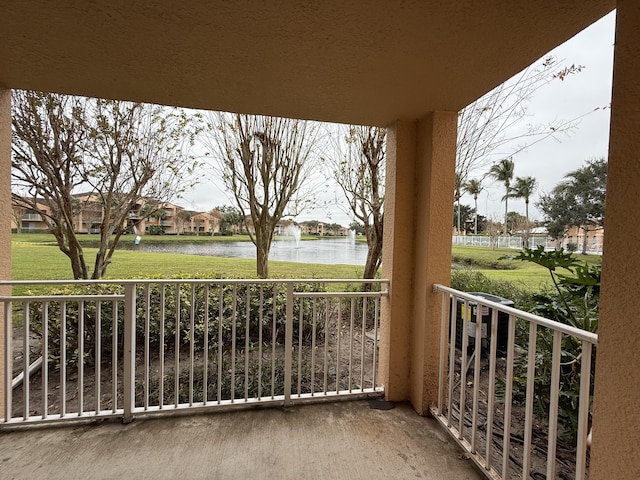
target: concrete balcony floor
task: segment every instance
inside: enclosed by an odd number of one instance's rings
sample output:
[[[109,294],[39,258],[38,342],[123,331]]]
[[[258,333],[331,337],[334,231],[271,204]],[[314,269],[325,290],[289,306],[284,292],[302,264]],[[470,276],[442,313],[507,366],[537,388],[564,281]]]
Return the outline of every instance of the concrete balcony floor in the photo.
[[[297,479],[478,479],[483,478],[457,446],[437,424],[435,420],[418,416],[408,403],[398,404],[391,410],[371,410],[366,400],[297,406],[286,409],[266,408],[200,415],[139,419],[127,425],[116,422],[19,430],[0,433],[0,478],[5,479]]]

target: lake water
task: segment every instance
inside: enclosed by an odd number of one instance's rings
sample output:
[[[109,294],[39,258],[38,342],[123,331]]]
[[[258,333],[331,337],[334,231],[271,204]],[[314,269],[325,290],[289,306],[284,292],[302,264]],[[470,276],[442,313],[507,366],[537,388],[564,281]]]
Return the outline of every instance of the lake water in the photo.
[[[365,265],[367,250],[366,243],[345,239],[322,239],[306,241],[301,241],[297,246],[294,240],[282,240],[273,242],[269,255],[270,260],[305,263]],[[172,243],[163,244],[145,243],[143,237],[140,245],[122,245],[122,249],[150,252],[158,252],[175,253],[233,258],[256,258],[256,247],[250,242],[224,242]]]

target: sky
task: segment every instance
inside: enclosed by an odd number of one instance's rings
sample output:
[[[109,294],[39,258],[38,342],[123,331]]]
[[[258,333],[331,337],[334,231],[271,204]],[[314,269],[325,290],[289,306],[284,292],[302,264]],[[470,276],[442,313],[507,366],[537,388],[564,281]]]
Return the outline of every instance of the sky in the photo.
[[[557,138],[550,138],[529,147],[513,156],[515,166],[514,177],[532,176],[538,181],[538,190],[530,202],[530,215],[532,219],[542,220],[542,215],[535,206],[539,195],[550,191],[570,172],[582,167],[587,160],[607,156],[608,146],[615,20],[614,11],[551,52],[563,64],[585,66],[580,73],[570,75],[563,81],[555,80],[536,92],[528,104],[528,116],[523,122],[534,124],[543,124],[560,119],[567,120],[583,117],[572,131]],[[349,225],[353,219],[335,202],[340,196],[337,185],[323,180],[323,174],[319,172],[319,202],[322,206],[306,210],[294,219],[298,221],[313,220],[326,221]],[[205,211],[220,205],[233,205],[232,199],[225,191],[221,181],[215,181],[215,175],[210,172],[202,182],[176,203],[193,210]],[[504,185],[487,179],[483,184],[484,188],[478,199],[478,214],[499,220],[504,217],[504,204],[500,201],[504,194]],[[509,210],[524,213],[524,200],[514,199],[509,202]],[[462,197],[462,204],[473,205],[473,198],[467,194]],[[480,178],[488,167],[471,174],[470,178]],[[509,147],[500,149],[508,155]]]

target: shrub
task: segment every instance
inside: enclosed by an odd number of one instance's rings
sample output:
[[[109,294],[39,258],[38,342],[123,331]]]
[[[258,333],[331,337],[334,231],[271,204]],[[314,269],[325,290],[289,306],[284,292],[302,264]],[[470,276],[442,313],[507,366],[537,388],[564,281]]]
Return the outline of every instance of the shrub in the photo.
[[[202,283],[192,285],[186,283],[172,284],[152,283],[136,289],[136,337],[139,346],[148,340],[150,347],[158,347],[162,340],[161,330],[164,325],[164,346],[170,350],[175,347],[176,329],[179,333],[178,347],[190,344],[193,329],[194,349],[199,352],[203,347],[206,332],[210,344],[218,342],[219,326],[222,330],[222,344],[228,349],[232,344],[231,333],[235,325],[236,335],[236,348],[244,348],[248,336],[250,346],[256,345],[260,338],[259,333],[261,329],[263,342],[271,342],[273,338],[277,344],[285,344],[286,286],[278,283],[256,284],[210,284],[208,288],[204,279]],[[80,305],[77,301],[62,302],[48,301],[47,305],[49,360],[57,363],[61,355],[61,325],[63,307],[65,312],[66,352],[68,365],[77,365],[80,346],[78,342]],[[293,315],[293,343],[300,343],[299,317],[302,310],[302,342],[304,346],[311,341],[313,304],[312,300],[302,299],[294,302]],[[96,326],[98,302],[84,301],[84,333],[83,344],[86,363],[93,362],[97,335]],[[84,295],[123,294],[123,286],[115,284],[98,285],[77,285],[51,288],[46,295]],[[101,324],[100,333],[102,358],[107,358],[113,350],[113,302],[100,302]],[[42,339],[45,302],[35,301],[28,303],[31,331]],[[119,301],[117,315],[118,340],[122,340],[124,328],[124,305]],[[325,287],[316,283],[295,284],[295,292],[321,291]],[[324,303],[318,302],[316,308],[319,319],[324,313]],[[316,325],[316,334],[321,334],[325,323],[319,321]],[[207,288],[209,292],[208,301],[204,302]],[[149,319],[147,332],[147,309]],[[27,291],[27,296],[34,293]],[[249,319],[247,323],[247,308]],[[208,329],[205,333],[205,323]]]
[[[535,250],[526,249],[518,255],[517,259],[538,264],[548,269],[555,289],[534,295],[535,306],[531,309],[532,313],[593,333],[597,333],[601,267],[597,265],[580,264],[572,254],[561,250],[545,252],[543,247],[539,247]],[[563,336],[561,350],[561,364],[559,402],[559,415],[560,423],[565,429],[564,435],[575,442],[577,434],[577,412],[580,393],[580,375],[582,356],[581,342],[573,337]],[[551,330],[539,327],[536,348],[536,376],[535,380],[536,410],[543,418],[548,418],[549,409],[553,344],[553,334]],[[596,348],[593,348],[591,362],[591,390],[589,394],[589,404],[593,394]],[[520,368],[524,368],[527,359],[522,356]],[[521,338],[520,345],[526,345],[526,338]],[[520,395],[524,396],[524,385],[521,385]],[[565,270],[566,274],[558,274],[559,269]]]

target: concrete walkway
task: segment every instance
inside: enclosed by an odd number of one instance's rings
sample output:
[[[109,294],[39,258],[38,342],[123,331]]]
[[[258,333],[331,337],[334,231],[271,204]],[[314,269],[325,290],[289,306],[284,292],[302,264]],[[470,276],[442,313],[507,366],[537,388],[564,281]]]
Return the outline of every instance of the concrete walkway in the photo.
[[[22,430],[0,433],[0,478],[7,479],[298,479],[483,479],[452,441],[438,426],[434,420],[418,416],[408,404],[398,404],[391,410],[371,410],[366,400],[301,406],[285,409],[261,409],[191,416],[138,419],[127,425],[116,423]]]

